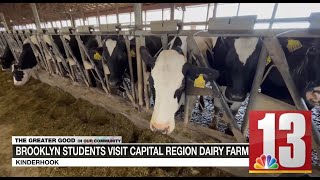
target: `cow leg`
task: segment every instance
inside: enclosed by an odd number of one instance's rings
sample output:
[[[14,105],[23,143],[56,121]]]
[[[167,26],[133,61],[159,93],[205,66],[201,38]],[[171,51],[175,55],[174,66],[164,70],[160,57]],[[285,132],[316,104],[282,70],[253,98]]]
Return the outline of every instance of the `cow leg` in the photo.
[[[216,106],[214,106],[214,110],[211,125],[210,123],[209,128],[216,130],[218,129],[218,126],[220,114],[221,108],[220,108]]]

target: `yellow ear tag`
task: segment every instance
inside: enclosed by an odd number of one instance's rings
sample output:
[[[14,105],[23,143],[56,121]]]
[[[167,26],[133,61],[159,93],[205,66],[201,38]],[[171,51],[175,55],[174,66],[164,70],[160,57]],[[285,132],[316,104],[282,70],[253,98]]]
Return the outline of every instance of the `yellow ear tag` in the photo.
[[[266,65],[267,65],[272,61],[270,56],[268,56],[266,62],[267,62]]]
[[[102,57],[101,56],[97,51],[94,55],[94,60],[101,60]]]
[[[130,53],[131,57],[136,57],[136,55],[134,51],[135,50],[131,50]]]
[[[298,40],[290,39],[288,40],[287,49],[291,52],[295,51],[301,48],[302,46],[301,42]]]
[[[194,87],[201,88],[205,88],[205,83],[206,83],[204,79],[202,74],[200,74],[198,78],[195,79],[194,83]]]

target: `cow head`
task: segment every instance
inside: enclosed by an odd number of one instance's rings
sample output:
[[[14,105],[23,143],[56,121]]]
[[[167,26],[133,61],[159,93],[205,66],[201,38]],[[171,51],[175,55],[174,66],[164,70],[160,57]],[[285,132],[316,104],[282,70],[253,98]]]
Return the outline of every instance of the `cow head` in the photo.
[[[30,43],[25,43],[24,45],[23,43],[23,48],[22,52],[19,57],[18,62],[18,64],[12,66],[12,70],[14,82],[14,85],[19,86],[21,86],[25,84],[29,80],[31,76],[31,69],[37,65],[37,61],[32,49]]]
[[[128,66],[128,58],[127,51],[124,39],[122,36],[108,36],[110,37],[106,37],[106,40],[103,46],[103,52],[104,60],[107,65],[110,72],[109,77],[109,83],[111,88],[119,88],[123,81],[123,76],[125,71]]]
[[[259,38],[253,37],[249,38],[237,38],[233,40],[232,38],[226,39],[226,41],[231,41],[233,45],[228,45],[232,47],[231,48],[226,56],[226,68],[228,73],[226,75],[227,83],[227,87],[225,93],[226,98],[229,100],[239,102],[244,101],[247,95],[250,91],[260,53],[261,47],[262,42],[259,42]]]
[[[294,73],[297,73],[292,77],[294,77],[296,85],[302,96],[306,101],[309,106],[309,107],[320,106],[320,73],[319,69],[320,65],[320,47],[317,45],[312,45],[307,51],[304,59],[302,63]]]
[[[150,123],[150,127],[152,131],[159,131],[164,134],[169,134],[174,130],[175,126],[175,121],[174,119],[175,113],[178,109],[179,105],[178,101],[179,99],[178,94],[182,94],[177,92],[180,88],[182,84],[185,77],[189,77],[194,80],[196,78],[201,74],[205,74],[204,75],[205,80],[210,80],[218,78],[219,73],[213,69],[203,68],[198,67],[187,63],[186,59],[179,47],[176,47],[175,50],[165,50],[161,51],[157,58],[152,57],[146,48],[147,47],[141,47],[140,50],[142,60],[145,62],[147,66],[151,68],[150,84],[154,86],[155,94],[155,104],[152,116]]]

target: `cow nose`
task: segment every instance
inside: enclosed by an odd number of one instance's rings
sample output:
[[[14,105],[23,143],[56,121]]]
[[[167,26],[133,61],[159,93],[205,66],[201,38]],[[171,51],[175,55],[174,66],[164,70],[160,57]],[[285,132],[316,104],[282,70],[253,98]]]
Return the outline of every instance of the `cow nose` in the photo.
[[[173,130],[173,129],[170,125],[166,124],[163,124],[153,123],[151,121],[150,125],[150,129],[154,132],[158,132],[164,134],[170,134]]]
[[[110,87],[113,88],[118,88],[119,86],[119,82],[117,81],[109,81]]]
[[[226,98],[232,101],[240,102],[244,101],[246,97],[246,93],[244,91],[240,90],[232,89],[230,91],[230,88],[227,88],[225,92],[225,94]]]

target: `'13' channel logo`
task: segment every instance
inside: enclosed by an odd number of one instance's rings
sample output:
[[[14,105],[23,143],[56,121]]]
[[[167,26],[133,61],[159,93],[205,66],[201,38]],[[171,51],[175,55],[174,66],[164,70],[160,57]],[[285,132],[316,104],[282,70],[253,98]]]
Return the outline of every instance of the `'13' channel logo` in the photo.
[[[310,111],[251,111],[249,118],[250,123],[249,126],[250,130],[249,132],[250,136],[249,149],[249,173],[312,173],[311,156],[311,120],[312,116]]]

